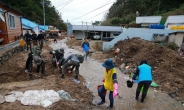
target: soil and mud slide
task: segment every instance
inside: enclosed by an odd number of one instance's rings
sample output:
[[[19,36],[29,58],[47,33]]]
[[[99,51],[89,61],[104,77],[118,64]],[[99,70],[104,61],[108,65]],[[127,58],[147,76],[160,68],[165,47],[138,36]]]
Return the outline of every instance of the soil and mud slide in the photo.
[[[129,73],[134,73],[136,68],[139,64],[141,60],[145,59],[149,62],[147,63],[152,66],[153,72],[153,80],[159,85],[159,89],[169,94],[172,93],[178,101],[180,101],[184,100],[184,80],[183,82],[184,77],[184,73],[183,69],[184,65],[184,60],[180,55],[179,57],[178,53],[166,47],[161,46],[158,44],[137,38],[133,38],[131,39],[127,39],[116,43],[112,50],[109,51],[107,57],[110,58],[114,57],[116,65],[119,66],[125,62],[126,66],[130,66],[130,70]],[[116,55],[113,54],[115,49],[116,49],[119,48],[120,52]]]
[[[41,89],[48,90],[53,90],[57,91],[59,90],[63,90],[68,91],[72,98],[78,99],[77,100],[76,102],[71,102],[63,100],[60,101],[47,108],[50,110],[81,110],[81,108],[86,110],[91,109],[98,109],[92,103],[93,97],[91,91],[88,89],[83,85],[84,79],[84,78],[79,75],[80,84],[76,84],[76,83],[71,81],[69,78],[74,78],[76,74],[66,74],[64,80],[60,78],[61,73],[56,69],[52,68],[51,61],[52,54],[51,56],[48,52],[52,49],[48,46],[52,40],[50,40],[45,43],[42,53],[42,56],[46,62],[46,71],[48,75],[47,76],[41,75],[41,78],[37,78],[33,77],[32,79],[28,79],[28,74],[25,73],[25,63],[28,56],[28,51],[22,53],[18,53],[16,54],[0,67],[0,93],[1,95],[5,95],[12,91],[21,91],[23,92],[27,90],[43,90]],[[17,102],[9,103],[4,103],[0,104],[0,110],[43,110],[46,109],[40,106],[25,106],[20,103],[21,102],[15,101]],[[34,69],[32,73],[35,74],[36,72],[36,67],[34,64]]]
[[[157,89],[150,87],[150,91],[147,96],[144,103],[140,103],[140,100],[141,96],[140,96],[138,101],[135,100],[135,93],[137,85],[136,83],[134,84],[132,88],[128,88],[126,83],[128,75],[127,74],[123,74],[118,68],[116,68],[117,72],[118,84],[118,88],[119,96],[114,99],[114,105],[113,110],[166,110],[164,109],[171,110],[181,110],[183,109],[183,105],[179,102],[172,98],[167,94]],[[111,58],[115,56],[107,55],[112,53],[105,53],[101,51],[94,51],[88,60],[83,62],[80,67],[80,75],[82,75],[85,79],[86,81],[90,83],[90,87],[89,88],[93,93],[94,97],[93,99],[93,103],[96,104],[101,101],[100,97],[98,96],[97,87],[99,84],[103,84],[102,81],[103,77],[104,79],[104,73],[103,75],[104,69],[101,65],[102,65],[102,61],[106,60],[105,59],[104,56],[107,57]],[[107,93],[106,98],[106,103],[100,106],[98,106],[99,109],[106,110],[106,108],[109,104],[109,93]],[[78,51],[82,51],[81,47],[77,46],[71,46],[74,48],[80,50]],[[95,46],[93,46],[95,41],[91,41],[90,44],[92,48],[93,50]],[[99,61],[96,60],[98,59]]]

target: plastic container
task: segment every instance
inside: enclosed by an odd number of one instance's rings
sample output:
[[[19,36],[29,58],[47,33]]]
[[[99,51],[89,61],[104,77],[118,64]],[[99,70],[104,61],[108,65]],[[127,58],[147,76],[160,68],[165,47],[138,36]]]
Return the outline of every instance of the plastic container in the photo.
[[[127,86],[128,88],[132,88],[133,84],[133,81],[132,83],[129,79],[127,82]]]
[[[102,85],[98,85],[97,88],[98,91]],[[108,91],[104,91],[103,94],[106,95],[106,92]]]

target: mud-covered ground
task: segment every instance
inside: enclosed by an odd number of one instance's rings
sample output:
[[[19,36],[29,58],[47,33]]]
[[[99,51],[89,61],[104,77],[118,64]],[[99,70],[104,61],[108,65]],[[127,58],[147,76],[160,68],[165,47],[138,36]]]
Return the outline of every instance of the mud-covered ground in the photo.
[[[95,107],[92,103],[93,96],[89,89],[86,88],[83,84],[83,82],[85,82],[84,78],[79,75],[79,79],[81,82],[80,84],[76,84],[76,83],[71,81],[69,78],[74,78],[76,74],[66,74],[64,80],[60,78],[61,73],[56,69],[52,68],[51,61],[52,55],[48,54],[51,49],[49,46],[50,43],[54,41],[50,40],[46,42],[42,51],[42,56],[44,59],[46,63],[46,71],[48,75],[47,76],[41,75],[41,78],[39,78],[33,77],[32,79],[28,79],[28,74],[24,72],[25,70],[25,63],[29,52],[27,51],[15,54],[13,57],[8,60],[5,64],[0,67],[0,93],[1,95],[5,95],[14,90],[21,91],[23,92],[27,90],[43,90],[41,89],[48,90],[53,90],[57,91],[60,90],[64,90],[70,94],[72,98],[74,98],[78,100],[75,102],[71,102],[63,100],[60,101],[54,104],[49,107],[47,107],[47,109],[56,110],[74,110],[89,109],[95,109]],[[11,103],[6,103],[0,104],[0,110],[34,110],[42,110],[46,109],[40,106],[25,106],[21,104],[22,103],[15,101],[17,102]],[[36,74],[36,66],[34,65],[32,74]]]
[[[99,106],[95,106],[100,100],[100,99],[97,93],[97,85],[102,84],[103,74],[104,69],[101,65],[103,61],[107,58],[113,57],[114,59],[113,51],[105,52],[97,51],[95,47],[93,41],[91,43],[90,41],[92,54],[90,54],[90,58],[86,61],[80,66],[79,79],[82,82],[79,84],[74,83],[68,78],[74,78],[75,74],[66,74],[64,80],[59,77],[61,73],[57,69],[53,69],[51,63],[51,57],[53,56],[48,53],[52,48],[48,46],[52,43],[52,47],[56,48],[63,47],[64,42],[59,42],[54,44],[52,40],[46,42],[42,54],[43,57],[46,62],[46,72],[49,74],[46,76],[42,75],[41,78],[34,78],[30,80],[26,77],[28,76],[25,72],[25,63],[29,52],[18,53],[10,59],[2,66],[0,68],[0,94],[5,95],[11,91],[15,90],[23,92],[27,90],[43,90],[41,89],[49,90],[51,89],[56,91],[60,90],[64,90],[70,93],[71,97],[77,99],[76,103],[62,100],[50,106],[45,109],[52,110],[105,110],[109,103],[108,94],[107,92],[106,99],[106,104]],[[116,67],[118,78],[119,90],[119,97],[116,98],[114,104],[114,110],[183,110],[184,106],[179,102],[173,98],[168,95],[167,91],[162,91],[158,88],[155,89],[151,87],[149,92],[146,98],[144,103],[140,103],[140,101],[135,101],[134,97],[135,97],[136,84],[134,84],[133,88],[127,88],[126,81],[125,77],[128,77],[128,75],[123,73]],[[6,103],[0,104],[0,110],[44,110],[45,108],[38,106],[25,106],[18,102],[12,103]],[[77,49],[79,53],[83,54],[81,46],[82,41],[70,40],[70,39],[66,42],[70,48],[65,48],[67,54],[75,53]],[[83,84],[84,81],[90,82],[90,87],[88,90]],[[33,74],[37,73],[36,72],[36,67],[34,66]],[[118,54],[116,58],[119,58]],[[116,61],[120,61],[116,59]],[[118,62],[115,64],[119,64]]]
[[[183,81],[176,85],[176,83],[170,83],[176,81],[182,79],[183,76],[179,77],[180,73],[177,73],[181,66],[182,58],[177,59],[179,57],[176,52],[169,49],[165,47],[161,47],[160,45],[152,43],[151,42],[137,39],[133,39],[131,40],[127,40],[118,42],[113,49],[107,52],[99,51],[95,50],[93,45],[95,41],[91,41],[90,44],[92,44],[90,51],[94,52],[90,55],[90,59],[84,62],[86,68],[81,68],[81,74],[85,79],[91,83],[90,89],[93,93],[95,97],[93,101],[94,105],[101,100],[100,99],[97,93],[97,85],[102,84],[101,80],[103,79],[103,73],[104,69],[101,65],[103,61],[107,58],[111,58],[115,61],[118,78],[119,86],[119,91],[120,97],[115,99],[115,105],[114,110],[143,110],[141,109],[150,110],[183,110],[184,106],[180,103],[183,102],[183,97],[182,92],[169,91],[171,90],[175,90],[179,87],[179,91],[183,91],[182,86]],[[137,84],[134,84],[134,88],[127,88],[126,84],[127,78],[130,74],[135,72],[136,66],[140,63],[141,59],[147,59],[149,64],[154,68],[153,75],[153,80],[160,86],[156,88],[151,87],[143,105],[139,102],[135,101],[135,92]],[[122,73],[119,69],[119,65],[123,64],[124,62],[126,66],[130,66],[127,74]],[[74,41],[73,39],[70,46],[82,52],[81,46],[72,44],[79,44],[76,42],[82,42],[79,40]],[[171,72],[169,73],[170,68],[172,64],[170,60],[176,63],[172,65],[177,65],[179,66],[174,66],[175,68],[173,72],[173,76],[170,76]],[[114,51],[116,48],[120,48],[120,53],[114,56]],[[109,102],[108,101],[108,94],[106,97],[107,104],[106,102],[105,106],[108,106]],[[165,62],[163,62],[158,59],[165,59]],[[170,97],[169,93],[171,93],[174,98]],[[87,67],[89,71],[85,72]],[[102,109],[105,109],[104,105],[103,104]],[[168,51],[171,54],[167,54]],[[158,63],[159,64],[155,64],[155,62]],[[159,72],[161,70],[162,74]],[[165,84],[168,85],[169,86],[165,86]],[[69,43],[70,41],[68,41],[68,45]]]

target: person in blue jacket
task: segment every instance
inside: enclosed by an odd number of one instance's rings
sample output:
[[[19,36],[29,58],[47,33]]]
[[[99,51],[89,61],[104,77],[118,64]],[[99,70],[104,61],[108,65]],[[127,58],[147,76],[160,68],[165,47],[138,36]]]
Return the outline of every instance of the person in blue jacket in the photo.
[[[135,98],[137,101],[140,93],[141,88],[144,87],[143,89],[141,101],[143,103],[145,98],[147,94],[147,92],[152,82],[152,70],[151,65],[150,67],[147,63],[147,60],[142,60],[140,63],[140,64],[137,68],[136,72],[132,78],[134,81],[138,75],[138,85],[136,91],[136,96]]]
[[[88,57],[90,45],[87,38],[85,38],[85,40],[82,45],[82,47],[85,53],[84,58],[86,61],[87,59],[87,55]]]

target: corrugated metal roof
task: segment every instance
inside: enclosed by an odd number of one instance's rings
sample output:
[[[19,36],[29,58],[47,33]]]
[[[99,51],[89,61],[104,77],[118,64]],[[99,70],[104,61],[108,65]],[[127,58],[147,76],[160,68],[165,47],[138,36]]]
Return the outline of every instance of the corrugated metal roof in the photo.
[[[22,25],[28,27],[32,29],[38,26],[39,25],[27,19],[23,18],[21,18]]]
[[[168,16],[167,20],[166,21],[165,25],[166,27],[168,23],[177,24],[184,23],[184,15],[179,15],[175,16]]]
[[[148,24],[153,23],[159,23],[161,21],[162,17],[163,16],[142,16],[140,17],[136,17],[136,24],[146,23],[150,23]]]
[[[73,30],[84,30],[95,31],[93,30],[98,31],[104,31],[117,32],[117,31],[120,32],[122,31],[122,28],[119,26],[94,26],[93,28],[93,25],[72,25]]]

